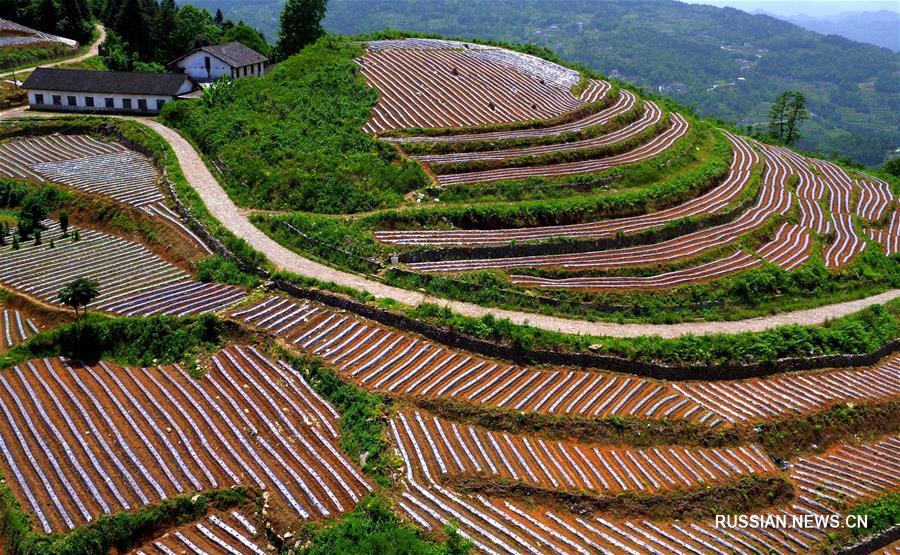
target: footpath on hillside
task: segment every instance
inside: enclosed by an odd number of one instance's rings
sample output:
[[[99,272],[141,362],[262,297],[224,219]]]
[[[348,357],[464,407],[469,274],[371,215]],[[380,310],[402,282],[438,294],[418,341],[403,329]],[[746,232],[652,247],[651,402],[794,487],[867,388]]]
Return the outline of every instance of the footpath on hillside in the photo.
[[[742,320],[656,324],[592,322],[489,307],[441,298],[384,284],[359,275],[341,271],[306,258],[280,245],[251,223],[247,217],[234,203],[208,169],[200,155],[189,142],[176,131],[157,121],[138,117],[126,117],[151,128],[167,141],[173,150],[188,182],[197,192],[212,215],[231,232],[265,255],[272,264],[285,271],[369,293],[377,297],[387,298],[412,306],[429,303],[447,307],[459,314],[477,318],[490,314],[497,318],[546,330],[572,334],[619,337],[658,336],[664,338],[722,333],[758,332],[789,324],[816,325],[857,312],[872,305],[883,304],[900,296],[900,289],[894,289],[870,297],[808,309]],[[1,118],[30,117],[49,117],[49,113],[31,113],[21,107],[1,113]]]
[[[62,64],[79,62],[99,54],[99,48],[105,39],[106,35],[106,29],[101,25],[96,25],[99,32],[97,39],[93,42],[85,53],[72,57],[56,60],[45,64],[41,64],[31,67],[0,73],[0,78],[5,78],[13,75],[32,71],[40,66],[45,68],[54,67]]]

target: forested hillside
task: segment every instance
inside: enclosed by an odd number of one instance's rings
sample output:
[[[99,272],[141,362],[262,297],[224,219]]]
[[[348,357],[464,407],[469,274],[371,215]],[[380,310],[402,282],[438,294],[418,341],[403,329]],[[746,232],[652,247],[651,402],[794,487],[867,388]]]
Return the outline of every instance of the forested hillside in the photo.
[[[799,147],[829,155],[837,153],[867,164],[881,164],[887,152],[898,146],[900,117],[895,108],[900,100],[900,54],[838,37],[818,35],[772,17],[752,15],[737,10],[685,4],[667,0],[640,0],[597,2],[590,0],[502,0],[461,2],[453,0],[331,0],[325,24],[330,31],[355,34],[391,28],[472,38],[530,42],[551,48],[565,59],[579,62],[606,74],[620,75],[635,84],[695,106],[700,114],[717,116],[744,125],[765,122],[769,104],[781,90],[795,89],[805,93],[813,118],[805,124]],[[194,4],[213,10],[220,6],[227,17],[246,21],[273,37],[281,1],[192,0]]]

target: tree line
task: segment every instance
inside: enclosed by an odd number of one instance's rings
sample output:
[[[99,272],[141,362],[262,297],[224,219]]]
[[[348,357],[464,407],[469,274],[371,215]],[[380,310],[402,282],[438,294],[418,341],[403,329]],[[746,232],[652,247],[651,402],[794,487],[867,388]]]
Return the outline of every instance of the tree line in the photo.
[[[83,42],[89,40],[92,34],[94,15],[92,4],[87,0],[0,0],[0,17],[38,30],[47,33],[61,36]]]

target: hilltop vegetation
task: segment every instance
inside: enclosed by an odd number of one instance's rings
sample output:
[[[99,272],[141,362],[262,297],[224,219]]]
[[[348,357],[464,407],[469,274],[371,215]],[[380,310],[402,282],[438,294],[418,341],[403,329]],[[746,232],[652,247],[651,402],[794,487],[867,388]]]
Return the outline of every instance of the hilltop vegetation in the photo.
[[[223,172],[227,191],[239,205],[254,208],[288,209],[329,213],[359,212],[397,205],[404,194],[427,183],[426,176],[417,164],[401,158],[393,148],[363,133],[362,129],[378,96],[356,73],[353,58],[362,54],[362,46],[338,37],[328,36],[282,63],[261,79],[245,79],[215,90],[200,100],[168,104],[163,115],[165,121],[178,127],[189,135]]]
[[[798,90],[806,95],[813,118],[806,126],[799,148],[846,156],[868,165],[881,164],[887,151],[897,147],[898,121],[894,108],[900,100],[896,75],[900,68],[900,54],[834,36],[823,36],[770,17],[752,15],[736,10],[666,1],[642,0],[594,2],[590,0],[492,0],[487,8],[484,2],[458,2],[446,0],[331,0],[325,29],[350,35],[392,28],[477,39],[535,43],[549,48],[564,58],[609,75],[614,69],[631,82],[653,92],[660,91],[686,104],[694,104],[699,113],[736,122],[742,126],[765,122],[769,104],[782,90]],[[267,32],[277,24],[279,0],[249,3],[230,0],[192,0],[193,5],[222,8],[230,17],[240,17]]]

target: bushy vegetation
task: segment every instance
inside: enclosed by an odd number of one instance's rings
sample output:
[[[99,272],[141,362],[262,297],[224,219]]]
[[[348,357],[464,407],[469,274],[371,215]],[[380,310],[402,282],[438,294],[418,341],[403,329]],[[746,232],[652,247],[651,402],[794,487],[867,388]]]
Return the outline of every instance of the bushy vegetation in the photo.
[[[78,323],[66,324],[34,336],[28,341],[12,348],[0,360],[0,368],[7,368],[30,359],[59,356],[88,361],[104,359],[135,366],[149,366],[179,362],[192,362],[189,358],[223,346],[230,326],[213,315],[181,318],[170,316],[107,318],[96,315],[90,315]]]
[[[223,172],[225,188],[240,206],[331,213],[357,212],[397,205],[405,193],[427,183],[426,176],[417,164],[402,159],[393,148],[361,132],[378,97],[357,73],[353,58],[362,55],[362,46],[343,38],[326,36],[293,57],[283,62],[262,78],[241,80],[235,83],[231,94],[210,105],[199,101],[171,103],[163,110],[164,121],[183,130]]]
[[[6,552],[21,555],[93,555],[112,552],[127,552],[141,542],[166,530],[202,518],[212,508],[223,510],[234,508],[252,501],[255,494],[251,490],[241,487],[210,491],[194,496],[180,496],[167,499],[157,504],[143,506],[135,510],[111,515],[101,515],[94,521],[67,534],[38,534],[33,531],[27,516],[13,496],[9,486],[4,482],[0,487],[0,531],[3,535]]]
[[[851,510],[849,514],[868,517],[868,528],[858,527],[853,529],[853,535],[858,538],[873,535],[892,527],[900,524],[900,492],[892,492],[879,497],[869,502],[858,505]]]
[[[438,543],[424,539],[421,531],[416,527],[400,520],[392,511],[390,500],[378,494],[370,494],[361,500],[353,511],[345,515],[335,523],[324,527],[311,533],[308,544],[296,552],[300,555],[327,555],[340,554],[377,555],[463,555],[469,552],[470,544],[459,536],[454,529],[448,527],[446,540],[442,543]]]
[[[0,50],[0,68],[14,68],[26,65],[33,62],[44,61],[59,57],[76,51],[67,45],[57,42],[53,43],[41,43],[34,45],[29,44],[18,46],[3,46]]]
[[[385,437],[386,424],[391,402],[389,398],[381,394],[371,393],[343,381],[334,370],[321,364],[317,359],[301,358],[287,354],[286,357],[294,368],[301,372],[314,389],[328,401],[341,415],[340,426],[341,448],[351,459],[359,462],[365,473],[382,485],[387,485],[394,466],[389,446]]]
[[[622,357],[633,360],[679,365],[732,364],[756,362],[768,362],[787,357],[804,357],[832,354],[853,354],[874,352],[886,343],[900,336],[900,301],[893,301],[884,306],[876,305],[852,315],[836,319],[819,326],[788,325],[761,332],[696,336],[688,335],[673,339],[661,339],[657,337],[619,338],[597,336],[571,335],[512,324],[489,315],[479,319],[454,314],[446,308],[425,304],[411,310],[408,315],[448,327],[479,338],[502,342],[527,349],[547,349],[565,352],[588,351]]]
[[[197,279],[202,282],[212,282],[225,283],[251,289],[256,287],[261,283],[261,279],[256,275],[242,271],[236,262],[228,259],[220,255],[214,255],[201,260],[197,272]]]
[[[89,42],[92,37],[93,26],[92,21],[94,14],[92,9],[94,2],[87,0],[24,0],[0,2],[0,17],[12,20],[17,23],[48,33],[76,40],[83,43]]]

